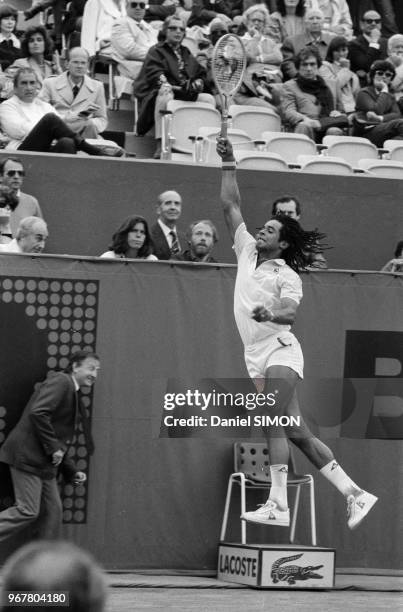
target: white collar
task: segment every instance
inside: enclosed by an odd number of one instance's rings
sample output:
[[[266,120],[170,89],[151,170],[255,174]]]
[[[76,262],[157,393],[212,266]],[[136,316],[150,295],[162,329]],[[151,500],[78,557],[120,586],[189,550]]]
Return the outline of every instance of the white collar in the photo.
[[[71,378],[72,378],[76,393],[77,392],[78,392],[80,388],[74,376],[74,374],[71,374]]]
[[[159,219],[157,220],[165,236],[166,237],[171,236],[171,232],[174,231],[177,236],[177,233],[176,226],[171,228],[169,227]]]

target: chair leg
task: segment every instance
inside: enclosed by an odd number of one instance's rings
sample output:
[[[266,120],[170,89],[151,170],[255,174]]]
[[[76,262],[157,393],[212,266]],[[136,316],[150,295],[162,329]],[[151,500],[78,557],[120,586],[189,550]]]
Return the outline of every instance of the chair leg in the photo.
[[[295,538],[296,524],[298,513],[299,508],[300,496],[301,485],[296,486],[296,492],[295,496],[294,507],[293,511],[292,516],[290,531],[290,543],[293,543]]]
[[[223,518],[220,537],[220,541],[223,541],[225,538],[227,527],[228,518],[231,499],[232,492],[233,480],[231,476],[228,483],[227,491],[227,495],[226,498]]]
[[[243,479],[242,478],[240,483],[241,493],[241,516],[246,510],[246,490],[245,483]],[[246,544],[246,522],[245,520],[241,520],[241,540],[242,544]]]
[[[311,535],[312,545],[315,546],[317,545],[316,522],[316,510],[315,503],[314,482],[313,478],[312,476],[309,484],[310,490],[310,503],[311,525]]]

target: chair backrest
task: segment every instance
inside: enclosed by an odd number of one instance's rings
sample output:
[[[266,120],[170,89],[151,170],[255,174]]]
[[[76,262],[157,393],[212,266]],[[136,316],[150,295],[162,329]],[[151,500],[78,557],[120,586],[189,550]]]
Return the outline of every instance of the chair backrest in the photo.
[[[239,151],[235,150],[234,154],[237,161],[238,168],[243,169],[281,171],[288,171],[289,169],[287,163],[280,155],[266,152],[254,151]]]
[[[341,157],[351,165],[356,168],[360,159],[378,159],[378,150],[376,146],[365,138],[357,137],[330,136],[323,139],[323,144],[329,145],[325,154],[334,157]]]
[[[258,482],[268,483],[271,481],[270,468],[270,461],[266,443],[262,442],[236,442],[234,445],[234,472],[242,472],[250,478]],[[289,463],[288,466],[290,474],[295,472],[295,465],[292,452],[290,447]]]
[[[216,151],[216,140],[217,136],[220,132],[220,127],[201,127],[198,131],[198,136],[203,136],[203,162],[216,165],[221,164],[221,160]],[[230,128],[228,131],[228,137],[230,138],[234,151],[243,150],[254,151],[254,144],[251,138],[242,130]]]
[[[301,165],[301,170],[308,173],[335,174],[350,175],[354,173],[352,166],[347,162],[341,158],[324,156],[305,156],[303,155],[298,157],[298,161]]]
[[[388,178],[396,178],[403,179],[403,162],[388,160],[383,160],[363,159],[359,161],[359,167],[375,176],[379,177]]]
[[[307,136],[300,134],[284,133],[276,135],[268,134],[264,131],[261,138],[267,142],[267,151],[273,153],[279,154],[288,163],[297,163],[299,155],[317,155],[316,143]]]
[[[267,130],[277,132],[281,132],[281,120],[278,114],[272,109],[246,105],[231,105],[229,108],[229,114],[232,118],[232,127],[238,129],[244,130],[252,139],[260,139],[262,131]]]
[[[396,161],[403,162],[403,142],[401,141],[400,140],[400,144],[395,145],[393,148],[389,149],[390,151],[390,160]],[[388,148],[385,145],[384,148]]]
[[[175,100],[170,100],[167,105],[167,110],[172,112],[171,134],[175,139],[173,146],[174,149],[187,153],[192,153],[192,144],[188,137],[197,134],[199,127],[206,126],[220,126],[221,122],[221,114],[211,105],[206,103],[196,102],[186,102]]]

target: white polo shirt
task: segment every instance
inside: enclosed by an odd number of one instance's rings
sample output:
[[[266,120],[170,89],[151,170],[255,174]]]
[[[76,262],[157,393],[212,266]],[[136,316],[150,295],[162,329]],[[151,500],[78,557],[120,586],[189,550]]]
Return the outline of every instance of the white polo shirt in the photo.
[[[251,318],[253,309],[257,306],[263,306],[274,310],[280,307],[281,298],[289,298],[299,303],[302,298],[302,283],[298,274],[289,267],[283,259],[267,260],[256,268],[257,255],[256,240],[248,232],[244,223],[237,228],[234,239],[234,247],[238,262],[238,268],[234,296],[234,314],[239,332],[245,347],[252,345],[273,334],[282,331],[289,331],[291,326],[268,322],[257,322]]]

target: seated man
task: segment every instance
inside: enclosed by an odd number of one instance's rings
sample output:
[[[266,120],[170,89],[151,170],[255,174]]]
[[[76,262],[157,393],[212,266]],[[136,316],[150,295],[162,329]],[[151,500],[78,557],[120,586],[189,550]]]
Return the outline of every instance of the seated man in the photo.
[[[157,43],[158,34],[156,29],[143,20],[146,12],[146,2],[137,0],[126,0],[126,7],[127,16],[119,19],[115,21],[112,27],[111,43],[113,51],[112,56],[119,64],[118,68],[120,73],[125,76],[134,80],[140,71],[142,65],[148,51],[151,47]]]
[[[6,244],[0,244],[0,253],[39,253],[43,251],[48,235],[47,225],[44,220],[34,216],[24,217],[20,223],[17,230],[15,239]]]
[[[367,83],[367,76],[371,66],[374,61],[387,58],[387,40],[381,34],[382,21],[379,13],[373,10],[370,10],[365,12],[360,22],[360,26],[361,34],[349,42],[349,56],[351,63],[351,70],[356,73],[360,80],[361,87],[365,87]]]
[[[104,87],[101,82],[90,78],[87,74],[88,70],[89,58],[87,51],[79,46],[70,50],[67,66],[67,71],[56,77],[50,77],[44,80],[39,98],[52,105],[69,128],[74,132],[86,138],[95,138],[106,129],[108,120],[107,115]]]
[[[188,249],[185,250],[174,258],[180,261],[185,261],[209,263],[216,263],[216,261],[211,254],[215,244],[218,240],[218,233],[216,228],[210,220],[201,220],[192,223],[187,232]]]
[[[0,121],[1,129],[10,140],[5,149],[17,149],[27,151],[37,151],[75,154],[79,149],[90,155],[120,156],[124,153],[122,149],[108,146],[95,146],[88,143],[79,135],[74,133],[60,117],[56,110],[48,103],[38,98],[38,83],[36,75],[32,69],[22,68],[17,71],[14,78],[14,95],[0,105]]]

